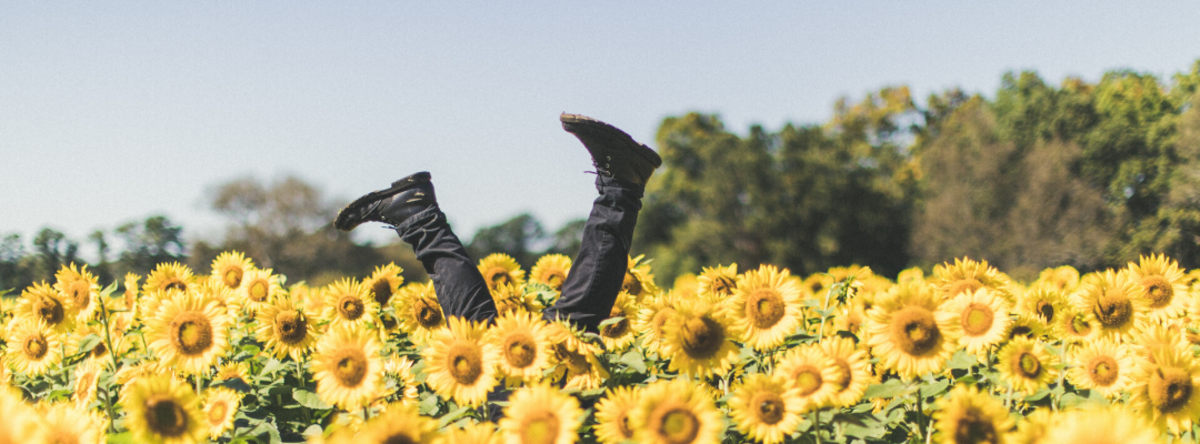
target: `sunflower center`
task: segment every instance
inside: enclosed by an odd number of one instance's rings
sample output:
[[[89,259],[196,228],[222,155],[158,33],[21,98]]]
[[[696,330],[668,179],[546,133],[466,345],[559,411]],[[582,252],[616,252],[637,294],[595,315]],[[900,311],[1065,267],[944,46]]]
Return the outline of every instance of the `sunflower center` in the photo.
[[[833,360],[838,370],[837,377],[833,382],[839,389],[839,391],[845,390],[849,385],[852,378],[852,372],[848,363],[843,359],[834,358]]]
[[[994,423],[982,414],[973,408],[967,410],[959,420],[954,430],[954,442],[958,443],[987,444],[995,444],[1000,442]]]
[[[762,422],[769,425],[773,425],[783,420],[785,412],[785,406],[779,394],[770,392],[758,392],[752,399],[750,404],[755,410],[756,417]]]
[[[472,344],[462,343],[457,343],[450,347],[447,356],[448,368],[453,378],[462,385],[470,385],[476,382],[481,376],[483,372],[483,364],[480,350]]]
[[[422,297],[413,299],[412,312],[413,316],[421,326],[427,329],[439,325],[443,319],[442,311],[436,306],[429,301]]]
[[[50,326],[54,326],[62,322],[64,315],[63,307],[57,299],[43,295],[36,300],[33,304],[33,309],[36,314]]]
[[[622,286],[622,290],[632,295],[636,296],[640,295],[643,290],[643,284],[637,276],[631,273],[627,272],[624,278]]]
[[[409,436],[403,432],[398,432],[400,433],[390,435],[385,438],[382,442],[384,444],[419,444],[415,441]]]
[[[1074,315],[1070,324],[1070,329],[1073,334],[1077,336],[1085,336],[1091,332],[1092,328],[1086,321],[1082,315]]]
[[[213,329],[211,323],[204,314],[193,311],[186,311],[177,315],[170,325],[169,330],[171,335],[170,339],[175,349],[184,355],[195,355],[203,353],[213,345]]]
[[[1131,319],[1133,312],[1132,300],[1122,295],[1109,295],[1107,294],[1099,298],[1094,308],[1094,312],[1098,320],[1104,325],[1110,327],[1119,327],[1124,325]]]
[[[49,351],[47,338],[37,332],[26,337],[23,342],[22,349],[24,355],[31,360],[41,360]]]
[[[1170,304],[1174,295],[1173,285],[1162,276],[1156,275],[1151,275],[1141,279],[1141,284],[1145,289],[1145,296],[1150,302],[1151,308],[1160,308]]]
[[[387,278],[382,278],[375,281],[372,286],[372,291],[375,301],[379,303],[382,306],[386,306],[393,294],[391,282]]]
[[[662,328],[671,317],[677,313],[673,308],[665,307],[655,313],[650,322],[652,328],[655,333],[661,337],[662,333]]]
[[[210,426],[215,427],[219,426],[224,423],[225,416],[228,410],[228,405],[223,401],[217,401],[210,407],[207,415]]]
[[[232,289],[236,289],[240,286],[244,272],[241,267],[235,266],[226,266],[222,273],[222,280],[226,286]]]
[[[286,344],[295,344],[301,342],[307,335],[307,324],[306,317],[297,310],[289,310],[278,313],[275,318],[275,329],[280,341]]]
[[[269,295],[269,285],[265,280],[257,279],[251,283],[247,290],[248,297],[255,302],[265,302]]]
[[[150,430],[156,434],[168,437],[182,436],[188,429],[188,417],[182,405],[172,398],[161,396],[157,396],[146,401],[145,419]]]
[[[546,411],[544,411],[530,418],[527,418],[523,428],[521,429],[522,444],[552,444],[556,442],[560,429],[560,422],[556,414]]]
[[[916,306],[908,306],[899,310],[894,314],[891,325],[891,335],[894,343],[904,352],[911,355],[920,355],[933,349],[938,343],[941,336],[932,312],[924,307]]]
[[[617,413],[618,416],[615,421],[617,425],[617,428],[623,438],[627,440],[633,438],[634,433],[629,424],[629,420],[628,411],[624,410]]]
[[[956,281],[948,287],[947,296],[951,298],[965,292],[970,293],[984,287],[984,284],[978,280],[972,277],[973,278],[966,278]]]
[[[1108,386],[1115,382],[1119,375],[1119,364],[1115,359],[1109,356],[1097,356],[1088,363],[1089,373],[1093,382],[1100,386]]]
[[[1033,353],[1026,351],[1022,351],[1014,361],[1014,364],[1012,369],[1014,373],[1028,379],[1034,379],[1039,376],[1041,368],[1041,364],[1037,357]]]
[[[96,345],[90,350],[90,355],[92,358],[99,359],[103,358],[108,352],[107,347],[103,341],[96,343]]]
[[[724,328],[717,322],[707,317],[691,318],[684,322],[681,329],[683,350],[690,356],[703,359],[714,356],[720,349],[725,339]]]
[[[767,329],[775,325],[782,319],[785,314],[785,303],[782,297],[777,291],[767,288],[754,290],[747,299],[745,305],[746,315],[756,328],[763,329]]]
[[[624,317],[624,313],[619,308],[614,306],[610,313],[610,319],[612,318],[621,317],[622,319],[615,323],[604,326],[600,330],[600,335],[610,338],[617,338],[629,331],[629,325],[628,318]]]
[[[556,290],[560,289],[566,277],[566,273],[560,270],[556,270],[547,274],[545,281],[547,285]]]
[[[523,369],[531,365],[537,356],[537,350],[535,340],[531,335],[524,333],[512,333],[506,338],[503,350],[507,362],[513,367]]]
[[[332,372],[336,380],[344,387],[356,387],[364,380],[368,370],[368,364],[367,357],[362,349],[354,347],[344,347],[335,351],[332,355],[332,361],[335,365]]]
[[[186,292],[187,288],[187,284],[179,278],[170,278],[169,280],[163,283],[162,288],[164,290],[176,290],[182,292]]]
[[[502,285],[509,284],[512,280],[507,269],[500,267],[493,267],[484,274],[488,282],[492,283],[492,288],[496,288]]]
[[[991,329],[994,319],[994,313],[990,306],[978,303],[970,303],[962,313],[961,320],[963,331],[970,336],[980,336],[986,333]]]
[[[394,316],[385,312],[380,315],[380,320],[385,330],[392,331],[398,327],[399,323],[398,319]]]
[[[76,307],[82,308],[87,306],[90,302],[91,287],[87,281],[80,280],[73,283],[70,289],[70,295]]]
[[[699,420],[693,412],[685,407],[675,406],[668,407],[657,416],[659,420],[653,423],[652,427],[657,425],[656,432],[667,444],[682,444],[691,443],[698,437],[700,425]]]
[[[338,302],[338,311],[342,318],[347,320],[354,321],[362,317],[366,313],[365,305],[361,299],[353,295],[343,295]]]
[[[1151,376],[1148,386],[1148,394],[1152,405],[1159,411],[1165,413],[1170,413],[1184,408],[1189,401],[1193,388],[1190,374],[1183,369],[1159,367]]]
[[[824,382],[819,369],[810,365],[806,365],[796,370],[794,374],[797,387],[800,388],[802,396],[808,396],[817,391],[821,387]]]
[[[732,294],[732,290],[736,285],[730,277],[726,276],[720,276],[712,280],[711,291],[714,295],[725,296]]]
[[[1055,311],[1054,306],[1050,303],[1046,301],[1038,301],[1036,309],[1038,314],[1042,317],[1045,322],[1053,322]]]

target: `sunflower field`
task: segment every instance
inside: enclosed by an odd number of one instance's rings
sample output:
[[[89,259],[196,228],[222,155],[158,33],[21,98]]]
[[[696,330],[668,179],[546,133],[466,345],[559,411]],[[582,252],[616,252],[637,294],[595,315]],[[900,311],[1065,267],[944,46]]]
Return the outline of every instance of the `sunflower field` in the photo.
[[[2,299],[3,345],[0,372],[0,443],[352,442],[357,443],[897,443],[1091,443],[1194,442],[1200,434],[1200,365],[1197,359],[1198,271],[1189,272],[1164,255],[1145,256],[1121,269],[1081,274],[1069,266],[1047,269],[1032,283],[1018,283],[985,262],[965,258],[936,266],[928,277],[919,269],[906,270],[893,282],[862,267],[837,268],[803,278],[769,265],[749,270],[720,265],[677,279],[669,289],[656,287],[650,262],[631,257],[621,295],[597,333],[578,331],[566,323],[542,321],[541,310],[553,303],[572,262],[565,255],[544,255],[528,273],[502,253],[479,261],[500,314],[491,324],[444,316],[430,283],[403,283],[399,266],[381,266],[367,279],[344,278],[322,288],[293,283],[233,251],[215,258],[211,275],[200,276],[178,263],[161,264],[145,277],[133,274],[105,286],[85,267],[64,266],[50,283],[38,283]]]

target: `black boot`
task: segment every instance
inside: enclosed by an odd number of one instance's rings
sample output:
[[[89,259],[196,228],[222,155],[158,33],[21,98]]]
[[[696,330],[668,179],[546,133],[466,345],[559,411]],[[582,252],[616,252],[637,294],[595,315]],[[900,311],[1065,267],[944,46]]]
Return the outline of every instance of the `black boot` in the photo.
[[[393,182],[390,188],[369,193],[352,202],[340,211],[334,224],[337,229],[348,232],[364,222],[382,222],[396,227],[406,219],[436,204],[436,200],[430,174],[426,172],[420,172]]]
[[[655,169],[661,165],[662,159],[657,153],[648,147],[635,141],[625,132],[604,122],[581,115],[563,113],[559,116],[564,130],[573,134],[582,142],[591,154],[597,173],[624,182],[644,187]]]

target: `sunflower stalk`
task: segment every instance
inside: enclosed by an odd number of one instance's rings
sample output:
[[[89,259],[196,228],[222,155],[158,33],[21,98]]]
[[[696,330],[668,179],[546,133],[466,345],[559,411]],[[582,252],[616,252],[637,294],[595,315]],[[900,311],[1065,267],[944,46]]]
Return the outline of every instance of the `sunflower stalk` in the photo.
[[[118,362],[115,354],[115,350],[112,344],[110,323],[107,308],[102,298],[100,305],[101,316],[101,320],[104,327],[105,341],[108,352],[113,365],[112,371],[114,372],[114,377],[118,367]],[[112,405],[112,394],[111,389],[106,390],[105,404],[108,415],[110,433],[116,433],[115,422],[115,412]]]

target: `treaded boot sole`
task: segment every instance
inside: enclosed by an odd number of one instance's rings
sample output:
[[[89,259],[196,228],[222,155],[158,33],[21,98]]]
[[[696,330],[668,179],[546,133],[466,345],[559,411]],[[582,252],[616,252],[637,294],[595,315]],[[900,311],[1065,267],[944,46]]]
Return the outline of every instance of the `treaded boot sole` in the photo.
[[[334,225],[339,231],[351,231],[366,220],[359,219],[363,216],[362,210],[366,207],[383,199],[397,194],[417,184],[430,181],[431,177],[430,173],[425,171],[416,173],[393,182],[389,188],[371,192],[357,199],[349,204],[340,211],[335,220]]]
[[[610,124],[590,117],[577,114],[562,113],[559,118],[564,130],[573,134],[583,131],[596,135],[601,135],[618,138],[634,148],[634,152],[648,161],[656,168],[662,165],[662,159],[658,153],[643,144],[639,143],[624,131]]]

